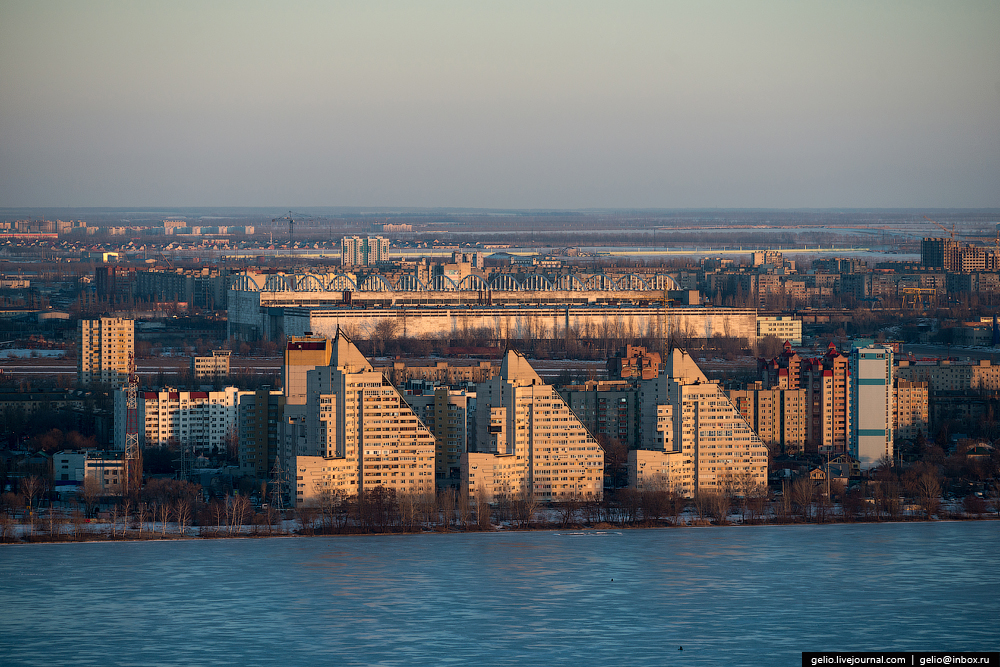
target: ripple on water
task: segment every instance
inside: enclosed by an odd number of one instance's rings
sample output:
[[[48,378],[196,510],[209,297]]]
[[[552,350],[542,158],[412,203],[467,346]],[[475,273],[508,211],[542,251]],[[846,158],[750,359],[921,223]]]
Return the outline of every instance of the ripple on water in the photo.
[[[996,650],[997,640],[1000,529],[992,522],[665,530],[591,531],[95,544],[36,545],[0,548],[0,663],[44,666],[58,663],[113,665],[233,664],[547,664],[598,665],[797,664],[803,650]]]

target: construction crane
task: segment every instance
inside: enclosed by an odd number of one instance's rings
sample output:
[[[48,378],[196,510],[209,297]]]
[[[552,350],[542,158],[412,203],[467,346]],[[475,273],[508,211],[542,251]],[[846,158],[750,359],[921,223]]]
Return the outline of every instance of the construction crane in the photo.
[[[272,223],[287,220],[289,227],[289,238],[288,236],[289,248],[292,245],[294,236],[294,228],[295,218],[310,218],[313,217],[305,214],[297,214],[289,210],[288,215],[272,219]]]
[[[955,235],[956,227],[954,221],[951,231],[946,227],[938,222],[929,218],[928,216],[923,216],[925,220],[927,220],[935,225],[941,229],[945,232],[950,234],[951,241],[955,239]]]
[[[138,406],[138,394],[139,382],[137,374],[134,352],[129,352],[129,358],[128,377],[126,389],[126,420],[123,479],[125,496],[136,495],[141,487],[142,471],[142,465],[139,444]]]

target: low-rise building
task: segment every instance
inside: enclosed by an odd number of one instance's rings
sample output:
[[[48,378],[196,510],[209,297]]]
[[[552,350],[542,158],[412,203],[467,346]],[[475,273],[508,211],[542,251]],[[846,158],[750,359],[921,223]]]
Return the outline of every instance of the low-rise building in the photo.
[[[794,346],[802,346],[802,320],[783,314],[782,316],[760,316],[756,317],[757,335],[758,339],[767,336],[772,336],[784,341],[788,341]]]
[[[211,355],[205,356],[192,356],[190,369],[193,380],[211,382],[227,380],[230,373],[230,350],[213,350]]]
[[[119,452],[106,452],[91,450],[63,450],[53,455],[52,461],[54,482],[56,486],[82,486],[89,481],[95,484],[102,495],[120,495],[123,489],[125,468],[123,455]]]

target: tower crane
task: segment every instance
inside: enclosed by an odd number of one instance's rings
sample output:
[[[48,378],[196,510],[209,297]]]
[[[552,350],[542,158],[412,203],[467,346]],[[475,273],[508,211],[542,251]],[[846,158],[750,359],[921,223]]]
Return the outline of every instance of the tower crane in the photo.
[[[313,217],[305,214],[299,214],[289,211],[288,215],[272,219],[272,223],[287,220],[289,227],[289,238],[288,240],[290,248],[293,242],[295,217],[301,220],[303,218],[311,218]]]
[[[932,223],[941,229],[945,232],[950,234],[951,241],[955,239],[956,222],[955,224],[954,221],[951,231],[946,227],[938,222],[929,218],[925,214],[924,219]]]

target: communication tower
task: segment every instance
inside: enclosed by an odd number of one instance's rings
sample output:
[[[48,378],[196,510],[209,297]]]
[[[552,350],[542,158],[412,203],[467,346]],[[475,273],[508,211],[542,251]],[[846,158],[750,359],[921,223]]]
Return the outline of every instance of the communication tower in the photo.
[[[126,387],[126,421],[124,463],[124,492],[126,496],[137,493],[141,487],[142,467],[139,445],[138,404],[138,391],[139,383],[136,369],[134,353],[130,352],[129,357],[128,380]]]

